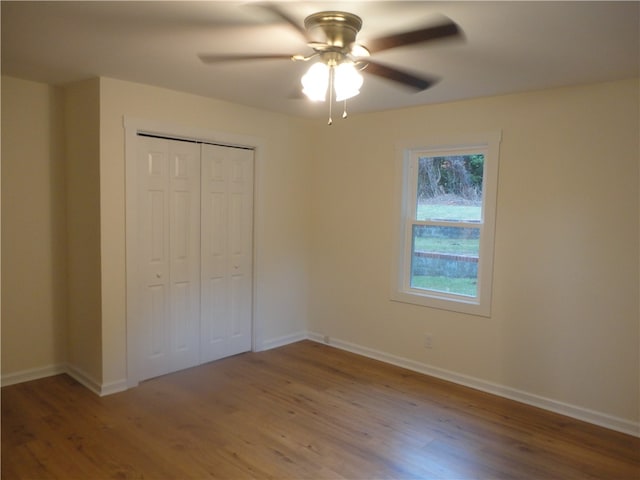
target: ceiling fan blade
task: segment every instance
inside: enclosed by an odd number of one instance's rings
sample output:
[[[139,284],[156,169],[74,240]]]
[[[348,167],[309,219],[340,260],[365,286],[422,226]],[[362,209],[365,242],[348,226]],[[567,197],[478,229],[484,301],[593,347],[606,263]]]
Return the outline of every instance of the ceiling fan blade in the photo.
[[[307,31],[302,24],[288,14],[277,5],[269,2],[257,4],[261,7],[271,12],[287,23],[291,26],[304,38],[307,43],[313,40],[310,39]]]
[[[385,50],[397,47],[419,43],[451,37],[462,36],[462,32],[458,25],[452,21],[447,19],[447,21],[443,23],[412,31],[400,33],[378,38],[368,42],[366,46],[370,53],[376,53]]]
[[[418,91],[423,91],[434,85],[438,80],[434,78],[420,77],[410,73],[380,64],[376,62],[366,61],[367,65],[363,71],[365,73],[371,74],[389,80],[402,84],[402,85]]]
[[[279,54],[199,54],[198,56],[203,63],[209,64],[236,61],[265,60],[280,60],[284,59],[291,60],[295,55]]]

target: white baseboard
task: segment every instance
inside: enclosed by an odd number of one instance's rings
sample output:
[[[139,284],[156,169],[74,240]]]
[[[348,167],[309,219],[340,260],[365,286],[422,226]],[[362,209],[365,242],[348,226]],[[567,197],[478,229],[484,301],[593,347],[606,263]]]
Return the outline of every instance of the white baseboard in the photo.
[[[264,351],[283,346],[288,344],[297,342],[308,338],[308,334],[306,331],[302,331],[296,333],[263,341],[260,347],[255,351]]]
[[[78,382],[84,386],[97,395],[101,395],[101,384],[90,375],[81,369],[73,365],[68,364],[67,367],[66,373]]]
[[[383,352],[331,337],[328,342],[330,346],[421,373],[503,397],[570,417],[617,431],[635,436],[640,438],[640,422],[635,422],[537,395],[502,385],[457,373],[405,358]],[[309,331],[307,338],[315,342],[326,344],[324,335]]]
[[[438,378],[547,410],[613,430],[640,437],[640,422],[635,422],[541,396],[484,380],[450,371],[412,360],[331,337],[328,342],[330,346]],[[2,375],[1,380],[2,387],[65,373],[99,396],[104,396],[127,390],[127,379],[102,384],[80,369],[68,364],[58,364]],[[306,339],[325,344],[325,336],[314,332],[299,332],[292,334],[264,341],[257,351],[268,350]]]
[[[17,372],[2,375],[0,383],[2,387],[48,377],[64,373],[66,373],[66,364],[56,364],[43,367],[24,370]]]
[[[71,365],[67,365],[67,371],[66,373],[91,391],[99,396],[105,396],[127,390],[127,383],[126,379],[105,383],[98,382],[93,377],[77,367]]]
[[[117,381],[106,384],[101,384],[84,371],[70,364],[58,364],[39,368],[31,369],[8,374],[2,375],[1,382],[2,387],[39,379],[61,374],[67,374],[94,393],[100,396],[104,396],[123,391],[127,389],[126,380]]]
[[[115,381],[102,384],[99,395],[101,396],[105,396],[117,393],[122,392],[128,389],[127,380],[123,379],[121,380]]]

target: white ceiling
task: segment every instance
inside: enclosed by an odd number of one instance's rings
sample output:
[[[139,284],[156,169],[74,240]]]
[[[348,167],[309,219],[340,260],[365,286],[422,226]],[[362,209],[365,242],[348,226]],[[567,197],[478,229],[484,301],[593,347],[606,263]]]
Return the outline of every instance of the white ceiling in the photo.
[[[17,2],[1,1],[1,73],[58,85],[98,75],[159,86],[294,115],[326,116],[326,106],[295,98],[300,77],[309,64],[284,60],[270,60],[204,65],[196,55],[202,53],[311,53],[304,41],[294,29],[267,10],[249,2],[191,1],[170,2],[160,1]],[[440,82],[426,92],[416,93],[379,78],[367,76],[360,95],[349,102],[350,113],[374,111],[559,86],[620,79],[639,76],[640,2],[424,2],[420,1],[304,2],[291,1],[278,4],[301,23],[306,15],[323,10],[343,10],[362,16],[364,24],[357,40],[363,44],[380,35],[418,28],[430,24],[445,14],[463,29],[465,40],[447,40],[393,49],[374,55],[375,61],[418,73],[439,76]]]

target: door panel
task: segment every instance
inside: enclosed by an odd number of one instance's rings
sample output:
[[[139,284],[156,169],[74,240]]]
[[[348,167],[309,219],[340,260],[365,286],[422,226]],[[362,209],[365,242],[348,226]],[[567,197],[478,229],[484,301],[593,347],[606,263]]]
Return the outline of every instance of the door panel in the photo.
[[[165,310],[166,296],[164,285],[150,285],[147,289],[146,296],[150,304],[148,310],[150,315],[149,317],[151,336],[150,355],[156,357],[163,354],[165,347],[164,343],[166,318]]]
[[[141,335],[140,344],[143,370],[141,379],[161,375],[169,369],[169,330],[170,320],[168,292],[169,288],[168,276],[169,268],[168,240],[166,228],[169,222],[168,205],[168,173],[169,153],[166,145],[139,138],[138,149],[138,177],[140,181],[140,187],[138,191],[139,220],[138,256],[141,274],[139,292],[141,292]]]
[[[200,171],[199,147],[195,144],[145,137],[138,137],[139,219],[138,255],[142,274],[140,279],[142,336],[141,341],[141,379],[149,378],[198,364],[199,358],[199,287]]]
[[[202,190],[203,194],[202,229],[202,276],[203,294],[201,300],[201,323],[203,330],[200,359],[204,362],[251,350],[252,281],[253,223],[253,152],[249,150],[209,145],[202,145]]]
[[[198,144],[176,141],[166,141],[169,146],[169,164],[171,175],[169,181],[170,193],[171,215],[169,220],[170,256],[171,301],[172,307],[171,323],[172,327],[171,350],[171,372],[199,364],[199,341],[200,251],[200,153]]]

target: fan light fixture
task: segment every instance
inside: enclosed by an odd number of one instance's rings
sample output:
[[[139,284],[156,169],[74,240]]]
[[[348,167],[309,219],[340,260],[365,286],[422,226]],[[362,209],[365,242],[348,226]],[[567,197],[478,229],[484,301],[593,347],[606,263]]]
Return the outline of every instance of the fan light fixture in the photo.
[[[329,102],[329,124],[332,124],[331,112],[333,100],[340,102],[345,100],[345,106],[342,118],[346,118],[346,100],[359,94],[363,82],[363,78],[356,68],[353,62],[346,60],[338,64],[332,60],[327,63],[319,62],[313,64],[301,79],[304,94],[312,101],[326,101],[328,91],[330,95]]]
[[[359,94],[363,81],[355,62],[358,56],[368,55],[368,51],[356,43],[356,36],[362,25],[362,20],[357,16],[346,12],[326,11],[310,15],[305,20],[305,28],[309,39],[318,38],[324,39],[325,43],[310,42],[316,53],[312,56],[319,56],[320,61],[312,65],[301,79],[304,94],[312,101],[326,101],[329,92],[329,125],[332,125],[332,107],[334,101],[345,102],[344,111],[342,117],[346,119],[346,100]],[[359,55],[354,55],[356,49]],[[359,62],[358,66],[363,67]]]

